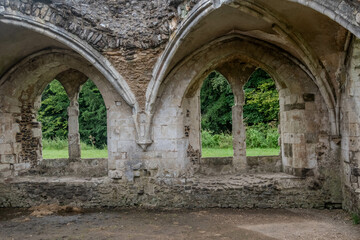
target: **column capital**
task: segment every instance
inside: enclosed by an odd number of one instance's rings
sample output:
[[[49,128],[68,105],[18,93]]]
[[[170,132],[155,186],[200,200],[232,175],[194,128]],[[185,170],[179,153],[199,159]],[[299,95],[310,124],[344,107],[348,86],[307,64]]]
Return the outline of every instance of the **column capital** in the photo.
[[[256,69],[257,68],[253,65],[237,60],[234,61],[225,63],[216,69],[228,80],[228,81],[231,86],[234,96],[234,102],[235,106],[242,105],[244,104],[245,100],[243,89],[243,87],[253,73]]]
[[[256,69],[257,67],[251,64],[238,60],[233,60],[235,61],[228,62],[223,64],[219,67],[216,70],[222,74],[229,82],[232,87],[232,88],[236,88],[241,87],[245,84]]]

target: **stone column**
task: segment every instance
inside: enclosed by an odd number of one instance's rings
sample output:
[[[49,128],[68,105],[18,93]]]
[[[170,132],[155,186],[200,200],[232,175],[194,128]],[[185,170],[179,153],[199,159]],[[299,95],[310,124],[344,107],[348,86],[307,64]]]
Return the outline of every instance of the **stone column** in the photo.
[[[78,121],[79,115],[79,114],[78,94],[74,94],[76,95],[71,98],[70,99],[70,104],[68,108],[68,141],[69,159],[72,160],[76,160],[81,158],[80,136],[79,131],[79,119]]]
[[[232,126],[233,148],[233,164],[236,170],[245,170],[247,166],[246,155],[246,131],[243,120],[243,104],[239,105],[234,105],[232,108]]]
[[[243,116],[243,106],[245,102],[245,98],[244,94],[243,87],[249,78],[256,68],[253,66],[246,63],[242,63],[241,61],[235,61],[223,65],[217,70],[225,77],[226,77],[230,84],[234,95],[234,105],[232,109],[232,122],[233,152],[233,164],[235,171],[240,172],[245,171],[247,167],[246,152],[246,130],[244,125]]]
[[[87,76],[82,73],[74,69],[70,69],[56,76],[57,80],[61,82],[69,98],[70,102],[68,109],[68,138],[69,160],[79,160],[81,157],[80,136],[79,131],[79,108],[78,99],[81,87],[87,80]]]

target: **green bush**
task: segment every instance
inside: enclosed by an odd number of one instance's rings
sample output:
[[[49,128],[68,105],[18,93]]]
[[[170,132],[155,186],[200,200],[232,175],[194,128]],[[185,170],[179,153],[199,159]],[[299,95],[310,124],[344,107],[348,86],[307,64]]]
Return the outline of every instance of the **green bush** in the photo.
[[[277,128],[270,125],[262,124],[252,126],[248,126],[246,132],[246,137],[247,135],[246,142],[247,148],[278,148],[278,142],[279,134]]]
[[[217,72],[213,72],[205,79],[201,89],[200,95],[201,107],[201,125],[203,130],[209,131],[213,133],[219,134],[223,132],[230,131],[231,133],[232,125],[232,107],[234,104],[234,98],[233,93],[231,87],[228,82],[224,76]]]
[[[43,149],[54,150],[60,150],[67,149],[68,147],[68,140],[66,139],[55,138],[51,139],[47,138],[42,139]]]
[[[79,132],[81,137],[81,141],[83,141],[89,145],[101,149],[107,144],[107,118],[106,107],[104,101],[100,92],[94,83],[89,79],[82,87],[79,96],[79,107],[80,111],[79,120]]]
[[[42,101],[41,106],[38,112],[38,119],[42,124],[42,133],[44,138],[50,139],[66,139],[68,131],[68,118],[67,109],[70,103],[67,95],[65,90],[60,82],[54,79],[44,90],[42,96]],[[58,143],[58,140],[54,141]]]
[[[66,139],[55,138],[53,139],[46,139],[46,138],[42,140],[43,145],[43,149],[50,150],[66,150],[68,147],[68,140]],[[97,149],[96,147],[88,144],[84,142],[81,142],[81,150],[93,150]],[[103,148],[101,149],[107,149],[106,145],[105,145],[101,147]]]
[[[353,224],[356,225],[360,224],[360,216],[358,214],[354,213],[352,215]]]
[[[211,132],[207,131],[202,131],[202,135],[201,133],[202,139],[202,146],[206,148],[231,148],[232,146],[232,136],[229,134],[219,133],[221,134],[215,134]]]
[[[246,132],[246,144],[247,148],[278,148],[278,140],[279,136],[277,128],[270,125],[261,124],[254,126],[248,126]],[[224,133],[216,134],[209,131],[203,130],[201,135],[202,139],[202,147],[207,148],[232,148],[232,135],[228,133]]]

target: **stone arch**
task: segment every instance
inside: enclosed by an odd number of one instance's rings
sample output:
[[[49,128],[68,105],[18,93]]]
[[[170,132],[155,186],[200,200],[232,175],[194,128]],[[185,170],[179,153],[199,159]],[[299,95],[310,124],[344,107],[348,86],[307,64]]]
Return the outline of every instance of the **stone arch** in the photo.
[[[119,111],[119,106],[123,105],[121,108],[131,112],[130,107],[118,92],[114,89],[112,84],[92,65],[87,62],[78,54],[72,51],[60,49],[50,49],[39,52],[28,57],[16,65],[0,79],[1,85],[0,91],[1,100],[4,104],[1,106],[2,116],[2,124],[9,126],[9,135],[6,140],[13,151],[10,154],[16,157],[16,163],[24,163],[28,167],[36,166],[42,159],[41,148],[41,130],[40,125],[36,120],[37,109],[39,106],[41,95],[44,89],[53,79],[58,78],[63,85],[71,101],[76,99],[77,95],[77,90],[80,90],[80,86],[89,78],[96,84],[103,97],[108,113],[113,114]],[[108,139],[111,138],[116,126],[110,127],[108,117]],[[75,112],[78,107],[70,104],[69,111]],[[116,145],[113,150],[110,146],[108,151],[116,152]]]
[[[112,85],[119,93],[125,101],[137,111],[138,105],[135,96],[125,80],[117,71],[107,59],[87,43],[76,36],[65,31],[48,22],[32,20],[32,18],[24,16],[9,14],[0,10],[0,22],[6,24],[22,27],[41,34],[64,44],[79,54],[96,68]],[[10,70],[7,74],[9,74]]]
[[[180,125],[184,125],[185,129],[189,130],[183,137],[187,143],[182,151],[187,152],[188,156],[187,163],[199,161],[201,144],[199,136],[200,128],[198,112],[199,107],[197,101],[199,89],[202,81],[208,73],[214,70],[218,70],[227,78],[232,77],[235,81],[237,76],[241,82],[246,82],[257,66],[270,74],[276,83],[279,91],[282,118],[292,118],[293,122],[282,125],[282,158],[284,171],[297,175],[303,175],[307,171],[315,169],[317,161],[315,154],[315,147],[319,138],[323,137],[327,141],[328,136],[321,136],[320,132],[330,132],[330,124],[324,110],[326,106],[318,88],[299,63],[284,52],[273,46],[267,45],[255,40],[233,35],[233,36],[220,38],[192,54],[173,69],[163,83],[158,94],[157,109],[154,113],[154,132],[160,131],[155,123],[159,117],[165,118],[164,109],[177,109],[177,115],[185,116],[183,120],[178,120]],[[246,163],[246,156],[240,154],[239,159],[244,159],[237,163],[233,160],[235,169],[244,170]],[[312,121],[304,117],[314,115]],[[310,140],[305,145],[306,135]],[[300,143],[305,143],[303,147]],[[240,76],[241,73],[247,73]]]
[[[112,85],[93,65],[89,64],[78,54],[72,51],[61,49],[50,49],[41,51],[25,58],[19,63],[11,68],[0,80],[0,86],[6,89],[9,85],[13,85],[12,97],[20,97],[23,99],[30,101],[35,101],[35,98],[39,97],[46,86],[56,77],[63,78],[62,75],[66,75],[65,73],[73,71],[77,73],[82,79],[81,81],[87,77],[91,78],[98,87],[104,98],[104,102],[108,108],[111,104],[112,100],[107,92],[112,92]],[[26,96],[22,95],[22,91],[27,91],[27,88],[35,83],[33,91]],[[63,79],[62,83],[68,94],[70,94],[71,88],[70,83],[66,83]]]
[[[276,82],[279,89],[284,89],[288,88],[290,92],[295,92],[301,89],[311,89],[314,85],[311,78],[307,74],[305,66],[289,55],[280,49],[257,40],[238,35],[229,35],[224,37],[219,38],[193,53],[176,66],[168,75],[159,88],[158,94],[158,98],[161,96],[170,79],[183,68],[192,69],[186,75],[191,74],[191,79],[183,93],[177,96],[181,97],[185,95],[192,95],[194,91],[198,88],[205,76],[215,69],[219,70],[226,63],[237,61],[244,63],[244,68],[251,68],[250,74],[255,70],[254,66],[260,67],[270,74]],[[290,82],[289,77],[295,73],[299,74],[304,82]],[[294,68],[294,72],[288,70]],[[220,70],[221,73],[225,72]]]
[[[167,77],[169,73],[179,62],[173,62],[174,57],[182,45],[182,42],[190,36],[192,32],[196,30],[197,25],[211,13],[225,5],[238,7],[240,11],[245,12],[253,16],[261,18],[272,25],[273,30],[281,36],[281,38],[286,39],[289,43],[300,56],[299,62],[305,63],[302,67],[317,85],[321,92],[329,110],[329,114],[332,124],[332,135],[339,135],[339,123],[338,98],[337,93],[323,65],[311,48],[307,44],[305,40],[293,29],[289,29],[286,22],[276,13],[262,7],[254,1],[243,1],[229,0],[211,1],[200,1],[189,13],[178,28],[162,55],[158,60],[153,72],[153,77],[148,87],[146,95],[147,101],[145,110],[152,113],[160,86]],[[287,0],[290,2],[294,2],[308,7],[316,11],[329,17],[350,31],[357,36],[360,36],[360,28],[355,20],[356,16],[351,12],[352,5],[345,1],[337,0],[335,4],[316,0],[312,1],[294,0]],[[338,9],[339,5],[343,7]]]

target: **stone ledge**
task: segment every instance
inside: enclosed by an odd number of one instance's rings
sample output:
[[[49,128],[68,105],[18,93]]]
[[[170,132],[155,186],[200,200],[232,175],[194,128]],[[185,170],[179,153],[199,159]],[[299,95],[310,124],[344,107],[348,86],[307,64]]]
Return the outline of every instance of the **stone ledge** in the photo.
[[[85,159],[75,160],[63,159],[45,159],[41,161],[39,165],[32,169],[28,172],[22,175],[28,175],[55,176],[60,177],[64,176],[87,177],[100,177],[107,176],[107,169],[108,159],[104,158],[94,158],[92,159]]]
[[[328,195],[322,191],[309,188],[309,181],[282,173],[274,174],[257,174],[227,175],[215,177],[175,178],[164,178],[160,179],[150,178],[143,178],[130,184],[125,182],[111,179],[107,177],[98,178],[54,177],[45,177],[33,176],[19,177],[0,181],[0,207],[28,207],[46,203],[72,204],[86,208],[101,207],[126,207],[137,206],[149,208],[171,208],[186,207],[193,208],[216,207],[247,208],[294,208],[298,207],[305,208],[322,208],[330,201]]]

